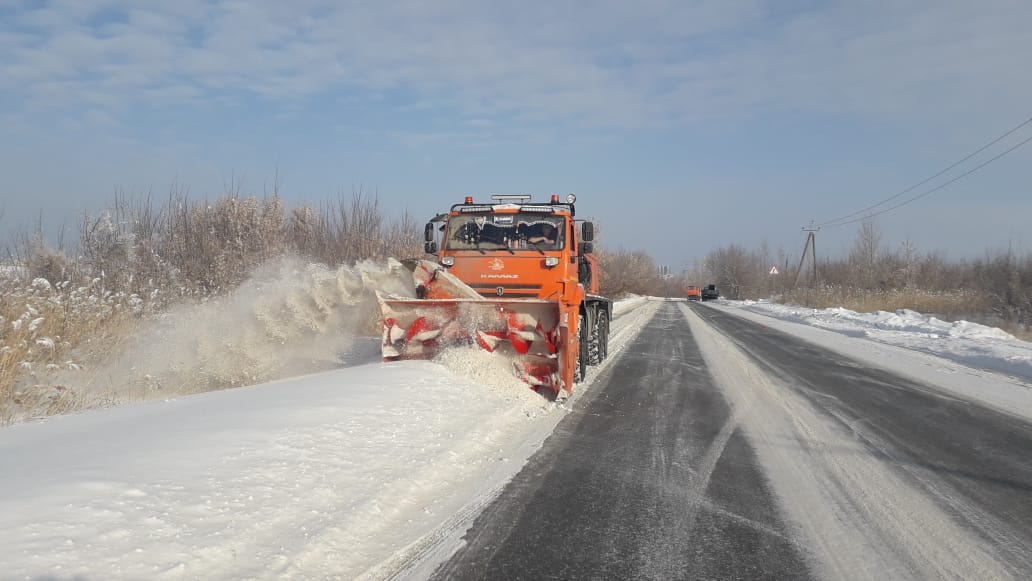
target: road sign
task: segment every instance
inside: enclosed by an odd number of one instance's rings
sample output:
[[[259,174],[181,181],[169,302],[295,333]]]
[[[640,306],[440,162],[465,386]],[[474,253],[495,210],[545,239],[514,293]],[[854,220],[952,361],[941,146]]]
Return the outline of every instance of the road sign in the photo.
[[[769,272],[770,275],[778,275],[779,273],[778,269],[776,267],[772,267]]]

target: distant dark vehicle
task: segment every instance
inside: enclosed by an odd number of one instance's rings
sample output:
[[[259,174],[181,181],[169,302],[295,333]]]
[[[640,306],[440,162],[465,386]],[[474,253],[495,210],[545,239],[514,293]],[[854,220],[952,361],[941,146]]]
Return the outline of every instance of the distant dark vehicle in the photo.
[[[720,297],[719,292],[716,288],[714,284],[709,284],[701,290],[701,301],[714,300]]]

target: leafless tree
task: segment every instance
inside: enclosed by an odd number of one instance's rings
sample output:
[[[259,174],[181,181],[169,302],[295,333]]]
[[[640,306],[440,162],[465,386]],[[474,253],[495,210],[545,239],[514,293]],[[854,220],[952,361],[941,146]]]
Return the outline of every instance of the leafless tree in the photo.
[[[848,261],[855,277],[853,281],[858,287],[868,289],[875,288],[878,281],[879,267],[878,261],[881,248],[881,232],[872,218],[862,221],[861,226],[849,255]]]
[[[654,260],[648,253],[639,250],[633,251],[622,250],[614,252],[601,248],[597,248],[600,270],[600,282],[602,293],[615,298],[628,294],[651,295],[663,295],[662,280],[659,276]]]
[[[723,296],[730,298],[755,298],[767,291],[766,278],[768,271],[764,264],[768,262],[765,245],[759,249],[751,252],[744,248],[735,244],[717,249],[709,253],[704,260],[704,268],[708,275],[710,282],[717,285]]]

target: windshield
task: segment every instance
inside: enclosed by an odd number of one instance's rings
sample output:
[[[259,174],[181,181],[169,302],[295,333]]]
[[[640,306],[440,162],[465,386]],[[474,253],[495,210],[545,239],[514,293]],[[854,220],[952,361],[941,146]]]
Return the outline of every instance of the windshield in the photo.
[[[454,216],[448,222],[446,231],[447,237],[446,248],[450,250],[495,250],[499,249],[520,250],[557,250],[563,248],[563,218],[558,216],[535,214],[508,214],[483,214]]]

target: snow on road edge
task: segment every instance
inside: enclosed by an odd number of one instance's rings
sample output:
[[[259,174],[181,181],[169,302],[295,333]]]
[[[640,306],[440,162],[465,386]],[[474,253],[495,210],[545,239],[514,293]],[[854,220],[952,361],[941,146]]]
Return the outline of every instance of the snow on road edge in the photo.
[[[719,304],[707,303],[705,308],[713,308],[790,334],[846,356],[941,389],[952,395],[979,402],[1005,413],[1032,420],[1032,382],[1017,377],[967,365],[944,357],[942,353],[935,354],[903,345],[887,343],[857,332],[848,334],[842,329],[836,331],[815,327],[800,319],[784,320],[769,311],[765,313],[745,309],[742,304],[723,300]]]

